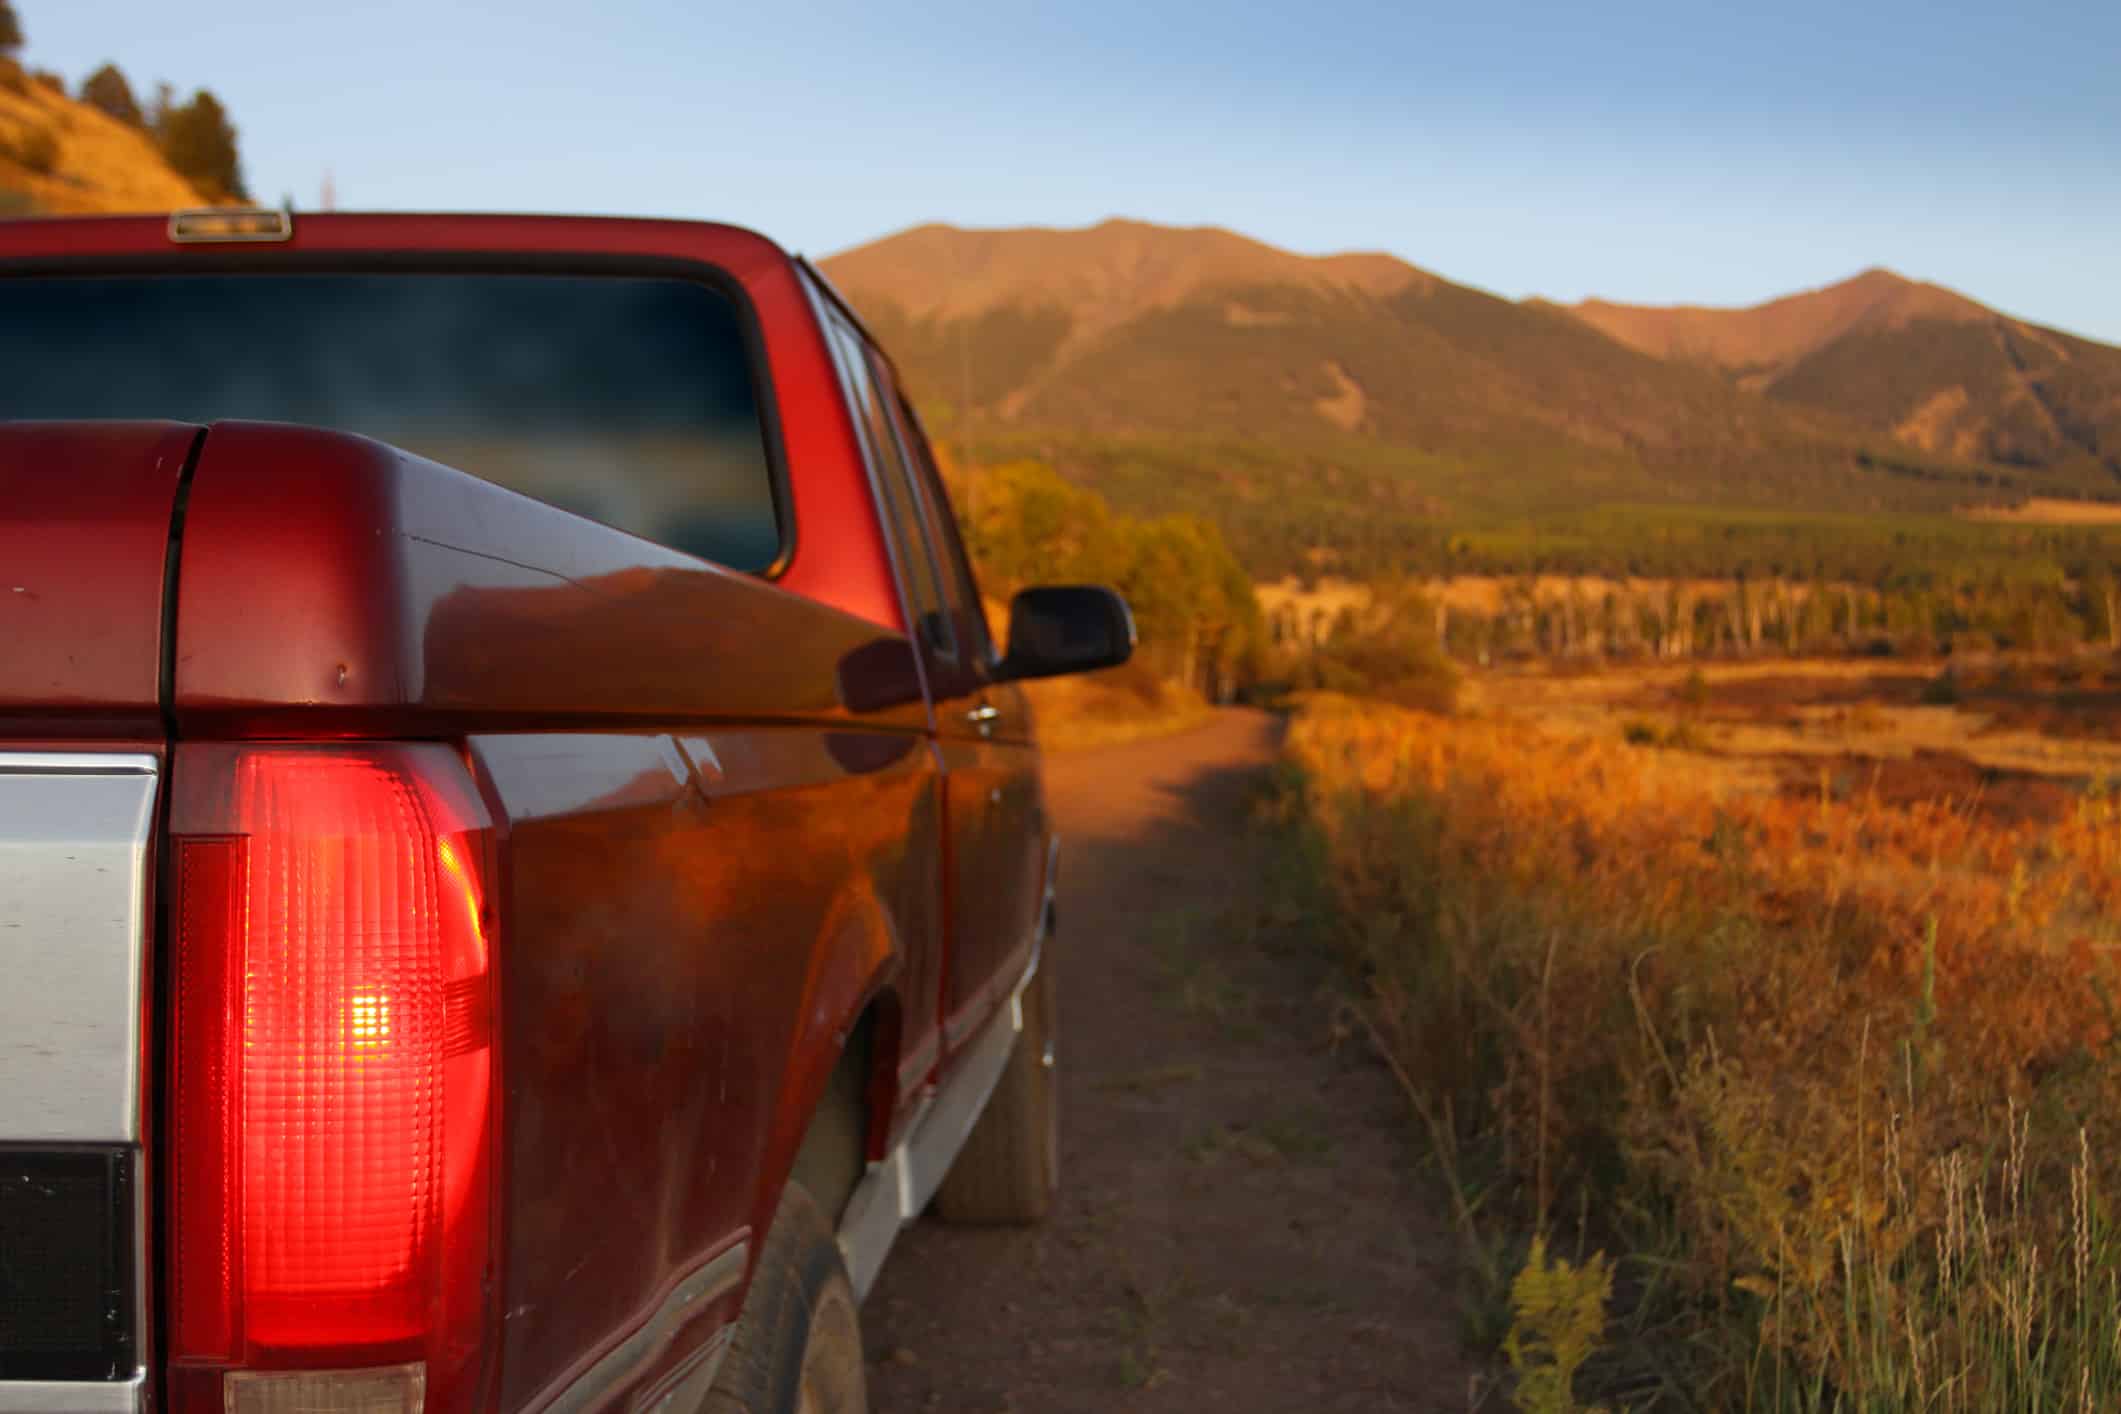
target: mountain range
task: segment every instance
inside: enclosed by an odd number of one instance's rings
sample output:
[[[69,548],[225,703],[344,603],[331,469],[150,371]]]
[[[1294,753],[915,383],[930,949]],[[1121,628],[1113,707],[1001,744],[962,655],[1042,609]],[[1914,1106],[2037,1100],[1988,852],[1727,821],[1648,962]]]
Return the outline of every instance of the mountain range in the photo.
[[[1134,510],[1196,508],[1209,502],[1235,530],[1347,540],[1391,522],[1440,522],[1617,504],[1846,511],[1941,511],[2049,495],[2121,499],[2121,350],[2017,320],[1943,288],[1875,269],[1838,284],[1742,310],[1505,300],[1382,254],[1299,256],[1226,231],[1114,220],[1086,229],[969,230],[927,224],[823,260],[823,268],[895,354],[916,400],[947,443],[976,458],[1040,454]]]

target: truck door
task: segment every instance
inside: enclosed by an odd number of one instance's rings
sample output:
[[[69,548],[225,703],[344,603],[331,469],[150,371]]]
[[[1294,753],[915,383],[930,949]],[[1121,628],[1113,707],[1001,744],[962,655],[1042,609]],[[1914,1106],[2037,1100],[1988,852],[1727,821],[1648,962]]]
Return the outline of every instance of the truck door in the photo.
[[[1043,895],[1046,833],[1041,786],[1022,688],[993,678],[997,659],[976,584],[928,445],[910,407],[895,387],[890,370],[879,361],[873,370],[891,411],[904,465],[938,569],[947,622],[931,657],[930,682],[945,776],[950,935],[943,1006],[945,1045],[953,1047],[970,1037],[1021,977],[1026,967]]]

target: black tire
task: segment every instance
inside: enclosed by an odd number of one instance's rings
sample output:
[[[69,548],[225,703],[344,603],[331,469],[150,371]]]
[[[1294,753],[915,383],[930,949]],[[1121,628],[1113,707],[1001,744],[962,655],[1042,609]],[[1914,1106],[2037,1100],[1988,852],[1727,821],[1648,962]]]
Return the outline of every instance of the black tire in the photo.
[[[968,1224],[1028,1224],[1043,1220],[1050,1213],[1058,1187],[1058,1130],[1055,991],[1049,952],[1022,993],[1024,1029],[986,1107],[935,1195],[935,1212],[946,1221]]]
[[[794,1181],[786,1186],[714,1388],[702,1403],[702,1414],[867,1414],[865,1368],[855,1299],[834,1234],[814,1200]]]
[[[794,1162],[790,1178],[812,1196],[828,1223],[836,1229],[866,1166],[865,1094],[869,1069],[868,1025],[865,1018],[835,1068]]]

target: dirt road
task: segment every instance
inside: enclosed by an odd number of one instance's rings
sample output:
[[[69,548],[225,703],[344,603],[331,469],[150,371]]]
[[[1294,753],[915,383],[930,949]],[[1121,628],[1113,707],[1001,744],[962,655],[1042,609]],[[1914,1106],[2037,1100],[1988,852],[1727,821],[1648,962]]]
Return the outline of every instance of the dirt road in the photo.
[[[1353,1044],[1332,1048],[1328,968],[1266,913],[1259,843],[1247,830],[1247,796],[1274,753],[1273,722],[1262,714],[1231,711],[1190,735],[1053,759],[1048,794],[1064,837],[1059,939],[1062,1195],[1056,1216],[1035,1230],[956,1230],[926,1219],[904,1233],[864,1311],[873,1407],[881,1413],[1026,1411],[1463,1411],[1472,1406],[1470,1368],[1460,1354],[1450,1272],[1454,1242],[1409,1166],[1406,1112],[1383,1072]]]

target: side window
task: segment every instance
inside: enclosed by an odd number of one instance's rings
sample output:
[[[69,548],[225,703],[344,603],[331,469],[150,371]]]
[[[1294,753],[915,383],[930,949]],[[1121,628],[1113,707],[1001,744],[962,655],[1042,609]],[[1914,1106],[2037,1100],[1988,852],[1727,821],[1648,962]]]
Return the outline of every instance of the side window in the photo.
[[[930,537],[936,545],[960,638],[969,645],[975,658],[991,660],[994,652],[982,598],[928,441],[916,414],[901,392],[894,395],[895,412],[915,475],[916,490],[921,494]]]
[[[956,640],[951,628],[937,558],[916,502],[904,452],[873,374],[863,337],[833,311],[826,312],[826,319],[856,420],[901,559],[900,567],[916,621],[916,632],[928,652],[944,657],[956,656]]]
[[[948,514],[939,485],[929,475],[928,450],[910,416],[889,364],[872,349],[870,359],[871,375],[889,431],[894,440],[915,515],[936,570],[943,614],[935,630],[939,638],[947,637],[947,645],[940,650],[953,658],[961,646],[977,651],[981,642],[968,634],[966,588],[951,559],[955,546],[954,527],[946,527]]]

